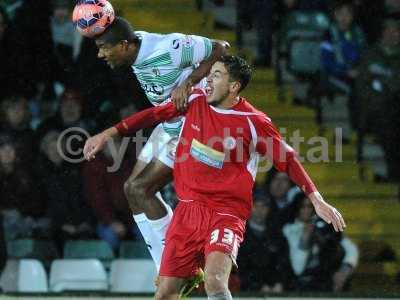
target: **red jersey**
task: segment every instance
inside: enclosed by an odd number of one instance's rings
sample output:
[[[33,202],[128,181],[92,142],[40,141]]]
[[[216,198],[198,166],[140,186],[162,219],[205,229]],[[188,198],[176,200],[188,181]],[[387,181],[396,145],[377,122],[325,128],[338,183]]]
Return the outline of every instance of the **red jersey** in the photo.
[[[190,97],[188,109],[184,113],[185,119],[176,153],[174,168],[174,179],[177,196],[183,201],[199,201],[221,213],[233,215],[245,220],[250,216],[252,204],[252,192],[257,170],[258,162],[260,155],[268,157],[279,171],[287,172],[290,178],[296,183],[308,194],[316,190],[313,184],[298,161],[292,148],[285,143],[271,121],[264,113],[257,110],[244,98],[240,98],[238,103],[230,109],[221,109],[208,104],[204,90],[195,89]],[[116,126],[119,132],[123,134],[157,123],[165,121],[182,114],[177,111],[172,102],[167,104],[145,110],[126,119]]]

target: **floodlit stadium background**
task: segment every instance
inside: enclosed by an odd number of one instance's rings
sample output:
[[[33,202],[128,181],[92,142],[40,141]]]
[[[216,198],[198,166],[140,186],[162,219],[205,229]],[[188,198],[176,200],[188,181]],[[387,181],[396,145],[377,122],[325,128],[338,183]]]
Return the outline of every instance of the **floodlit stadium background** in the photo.
[[[305,163],[306,168],[324,196],[342,211],[347,223],[346,234],[359,246],[360,260],[353,277],[351,292],[364,295],[370,293],[383,296],[400,293],[400,269],[398,257],[400,253],[400,214],[398,196],[399,189],[398,184],[378,180],[376,169],[381,170],[384,159],[380,150],[367,142],[372,157],[365,156],[363,165],[357,162],[358,132],[353,132],[349,140],[341,149],[342,162],[335,162],[337,148],[330,144],[328,154],[329,162]],[[200,35],[229,41],[233,47],[231,51],[245,56],[251,61],[256,62],[256,33],[254,29],[244,32],[244,47],[240,52],[236,46],[235,25],[235,0],[220,1],[168,0],[114,0],[112,2],[117,12],[131,21],[135,29],[161,33],[180,32]],[[293,105],[294,91],[290,76],[287,72],[272,67],[256,66],[253,80],[244,93],[256,106],[267,113],[279,128],[285,128],[287,137],[297,130],[308,140],[313,137],[321,135],[331,144],[334,134],[333,128],[341,124],[343,115],[329,115],[329,112],[342,112],[347,106],[341,102],[336,106],[328,104],[320,111],[311,103],[302,103],[302,105]],[[108,299],[106,294],[104,297],[46,297],[42,299]],[[304,155],[311,149],[312,145],[303,144],[300,153]],[[26,297],[2,296],[0,299],[39,299]],[[114,300],[125,299],[152,299],[150,298],[109,297]],[[260,174],[256,180],[260,183],[264,182],[265,174]],[[376,258],[383,253],[392,254],[380,260]],[[195,3],[203,3],[203,10],[197,10]],[[280,32],[274,32],[274,41],[280,37]],[[370,1],[364,1],[365,6],[375,4]],[[319,121],[320,116],[325,117],[325,123]],[[273,59],[278,55],[274,52]],[[295,300],[298,298],[286,298]]]

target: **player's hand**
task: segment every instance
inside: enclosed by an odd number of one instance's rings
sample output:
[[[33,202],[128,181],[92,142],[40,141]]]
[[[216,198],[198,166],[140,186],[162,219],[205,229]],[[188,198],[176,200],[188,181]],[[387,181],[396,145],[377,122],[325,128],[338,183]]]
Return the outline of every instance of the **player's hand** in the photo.
[[[96,154],[102,150],[105,146],[107,142],[110,138],[110,136],[104,132],[101,133],[89,138],[86,142],[84,148],[83,152],[86,160],[90,161],[94,159]]]
[[[318,192],[314,192],[309,195],[309,197],[315,209],[317,215],[323,219],[323,220],[329,224],[332,224],[336,232],[342,232],[346,226],[346,225],[342,216],[338,210],[326,202],[324,200],[320,194]]]
[[[173,90],[171,94],[171,99],[175,106],[178,111],[182,112],[186,110],[187,108],[189,95],[192,89],[192,87],[191,83],[185,81],[184,83]]]

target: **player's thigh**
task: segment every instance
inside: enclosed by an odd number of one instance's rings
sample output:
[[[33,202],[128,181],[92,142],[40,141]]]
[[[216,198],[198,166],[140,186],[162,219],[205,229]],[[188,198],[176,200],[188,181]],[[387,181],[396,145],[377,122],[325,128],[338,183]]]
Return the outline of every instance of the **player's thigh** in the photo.
[[[228,283],[229,277],[232,267],[232,259],[230,255],[226,253],[218,251],[212,251],[207,255],[205,263],[205,284],[207,292],[218,292],[222,289],[226,287]]]
[[[235,264],[239,246],[242,241],[245,228],[245,223],[243,220],[232,215],[227,215],[215,213],[211,220],[207,239],[208,241],[205,246],[206,265],[205,269],[206,275],[206,290],[211,293],[222,292],[226,287],[231,269],[233,264]]]
[[[135,179],[138,185],[146,187],[146,190],[154,193],[158,191],[168,183],[172,181],[173,177],[173,170],[162,162],[157,159],[153,159],[150,163],[148,163]]]
[[[129,178],[129,180],[133,180],[139,176],[140,174],[146,167],[149,163],[144,161],[138,160],[137,160]]]
[[[172,137],[167,133],[165,131],[162,124],[159,124],[153,131],[151,135],[144,146],[141,150],[138,157],[138,161],[149,163],[155,158],[160,155],[160,153],[164,149],[166,145]]]
[[[178,299],[179,297],[180,290],[184,282],[184,279],[175,277],[161,276],[160,276],[155,298],[156,300],[173,299]]]

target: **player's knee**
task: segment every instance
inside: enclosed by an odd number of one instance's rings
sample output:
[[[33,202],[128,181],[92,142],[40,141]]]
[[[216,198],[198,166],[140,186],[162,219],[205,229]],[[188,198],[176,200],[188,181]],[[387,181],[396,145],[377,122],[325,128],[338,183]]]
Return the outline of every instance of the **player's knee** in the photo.
[[[133,185],[132,181],[134,180],[128,179],[129,180],[125,181],[124,186],[124,193],[128,200],[134,196],[133,189]]]
[[[125,183],[124,188],[125,194],[128,199],[132,199],[136,204],[141,204],[141,202],[143,202],[145,198],[151,196],[152,191],[151,190],[146,182],[140,179],[133,179],[131,180],[127,179],[129,180]]]
[[[124,192],[129,204],[131,208],[132,209],[137,208],[142,206],[141,199],[140,195],[139,194],[136,181],[133,179],[128,179],[124,184]]]
[[[228,280],[226,279],[226,275],[222,272],[214,271],[216,272],[210,271],[206,271],[205,278],[205,289],[207,293],[207,295],[212,295],[217,294],[224,293],[229,290],[228,289]]]

